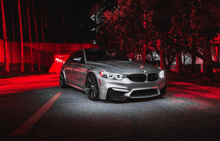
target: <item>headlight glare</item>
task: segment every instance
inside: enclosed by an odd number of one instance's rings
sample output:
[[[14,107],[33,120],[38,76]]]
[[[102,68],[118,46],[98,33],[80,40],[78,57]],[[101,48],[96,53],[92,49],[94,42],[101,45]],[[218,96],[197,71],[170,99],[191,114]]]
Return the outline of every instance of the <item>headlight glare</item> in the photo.
[[[165,76],[165,74],[163,70],[161,72],[160,70],[159,76],[160,78],[164,78]]]
[[[99,75],[105,78],[111,79],[120,80],[124,78],[124,75],[116,73],[106,72],[107,71],[102,71],[98,74],[101,74]]]

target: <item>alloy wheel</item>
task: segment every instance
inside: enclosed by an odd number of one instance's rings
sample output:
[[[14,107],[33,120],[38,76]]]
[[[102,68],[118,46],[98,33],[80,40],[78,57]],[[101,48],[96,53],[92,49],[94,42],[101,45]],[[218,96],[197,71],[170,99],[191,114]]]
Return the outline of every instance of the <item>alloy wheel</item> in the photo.
[[[88,96],[89,99],[94,100],[98,100],[99,96],[99,91],[97,81],[95,75],[92,73],[88,73],[85,86],[86,86],[86,92]]]
[[[62,72],[60,75],[60,86],[61,88],[65,88],[66,86],[64,76]]]

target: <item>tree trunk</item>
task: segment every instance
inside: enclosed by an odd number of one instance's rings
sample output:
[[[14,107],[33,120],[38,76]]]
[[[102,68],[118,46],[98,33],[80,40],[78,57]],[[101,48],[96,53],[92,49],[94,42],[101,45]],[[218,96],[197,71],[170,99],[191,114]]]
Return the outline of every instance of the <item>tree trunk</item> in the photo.
[[[27,12],[28,22],[29,32],[29,36],[30,48],[31,52],[30,50],[31,58],[30,60],[31,64],[31,71],[33,72],[34,71],[33,64],[33,55],[32,42],[31,29],[30,20],[29,7],[28,1],[26,2]]]
[[[12,23],[13,37],[13,43],[15,43],[15,34],[14,21],[14,13],[13,4],[12,6],[12,10],[11,8],[12,12]]]
[[[219,48],[217,44],[215,47],[215,61],[218,62],[219,62]]]
[[[40,62],[40,45],[38,43],[38,33],[36,19],[35,12],[34,8],[33,1],[31,0],[32,8],[34,21],[35,27],[36,41],[36,42],[38,45],[38,71],[41,71]]]
[[[5,16],[4,9],[3,0],[1,0],[1,7],[2,17],[2,21],[3,35],[4,49],[4,67],[6,68],[4,68],[6,72],[9,72],[10,71],[9,66],[9,55],[7,43],[6,27],[5,20]]]
[[[121,40],[120,51],[123,52],[123,39],[121,37],[121,39],[120,42]]]
[[[219,64],[219,49],[218,45],[215,45],[215,62],[218,62]],[[218,68],[216,66],[216,72],[218,72]]]
[[[43,10],[41,4],[43,3],[40,3],[40,12],[41,26],[42,36],[43,50],[43,65],[45,68],[45,51],[44,38],[44,29],[43,16]]]
[[[203,53],[203,71],[206,75],[210,75],[210,77],[213,73],[212,60],[211,49],[211,45],[210,45],[207,37],[205,36],[203,36],[203,43],[202,45],[204,50]]]
[[[191,53],[192,61],[192,67],[191,65],[193,72],[196,72],[196,68],[195,70],[196,66],[195,68],[196,63],[195,65],[196,61],[196,56]]]
[[[133,60],[133,51],[131,51],[130,54],[130,59]]]
[[[22,26],[22,22],[21,13],[21,9],[20,0],[18,0],[18,9],[19,17],[19,21],[20,25],[19,23],[20,27],[20,38],[21,52],[21,72],[24,72],[24,57],[23,42],[23,33],[22,29],[23,31]]]
[[[178,73],[182,72],[182,52],[177,52],[176,55],[176,72]]]
[[[165,66],[166,70],[171,71],[171,66],[175,58],[174,54],[172,57],[171,55],[171,59],[166,59],[168,60],[168,64]],[[166,63],[165,62],[165,64],[166,64]]]
[[[142,53],[142,62],[145,63],[146,61],[146,37],[144,34],[144,41]],[[145,19],[146,21],[146,15],[144,10],[144,16],[143,14],[144,17],[143,26],[146,30],[146,24]]]
[[[146,43],[143,44],[142,59],[142,62],[145,63],[146,61]]]
[[[200,57],[198,58],[203,59],[205,57],[203,55],[198,52],[194,51],[190,49],[188,49],[191,53],[197,57]],[[220,69],[220,64],[218,62],[212,61],[212,64],[216,67]]]
[[[191,52],[190,55],[191,53],[192,61],[192,66],[194,69],[196,61],[196,57],[194,53]],[[193,52],[195,52],[194,49]]]
[[[21,5],[20,3],[21,7],[21,14],[23,15],[21,15],[22,19],[22,24],[23,34],[26,33],[24,34],[28,33],[28,25],[27,22],[28,24],[26,17],[26,13],[24,12],[22,12],[23,11],[27,10],[25,8],[26,5],[24,1],[22,0],[20,0]],[[25,41],[26,42],[28,42],[26,38],[24,38],[25,37],[27,36],[25,35],[23,35],[23,38]]]
[[[160,69],[163,70],[164,70],[166,65],[165,56],[165,50],[163,46],[161,46],[160,49]]]

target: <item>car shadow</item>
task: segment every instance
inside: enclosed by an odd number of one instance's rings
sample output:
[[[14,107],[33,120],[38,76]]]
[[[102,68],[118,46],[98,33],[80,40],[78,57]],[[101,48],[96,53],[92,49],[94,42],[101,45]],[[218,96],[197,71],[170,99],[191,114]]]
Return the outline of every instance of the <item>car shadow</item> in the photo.
[[[104,101],[104,100],[101,102],[108,103],[121,104],[130,103],[143,102],[156,100],[161,99],[165,99],[165,96],[161,97],[162,96],[156,96],[158,97],[145,98],[133,99],[129,98],[124,100],[108,100]]]
[[[161,96],[146,98],[141,98],[133,99],[135,98],[131,99],[133,98],[128,98],[124,100],[100,100],[100,99],[97,101],[94,102],[106,103],[119,104],[133,103],[140,102],[152,101],[153,100],[163,99],[167,96],[166,95],[162,97]],[[77,89],[73,87],[66,87],[74,91],[77,91],[82,93],[86,95],[87,95],[84,91]]]

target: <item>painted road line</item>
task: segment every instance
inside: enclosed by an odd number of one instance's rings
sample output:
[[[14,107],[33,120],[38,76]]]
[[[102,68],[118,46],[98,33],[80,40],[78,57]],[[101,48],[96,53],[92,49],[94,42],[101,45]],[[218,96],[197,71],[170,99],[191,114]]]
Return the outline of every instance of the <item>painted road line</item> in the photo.
[[[33,126],[46,112],[53,104],[60,96],[62,93],[63,92],[59,92],[55,95],[43,106],[33,115],[26,121],[17,129],[11,134],[9,135],[12,136],[19,135],[23,135],[27,133]]]

